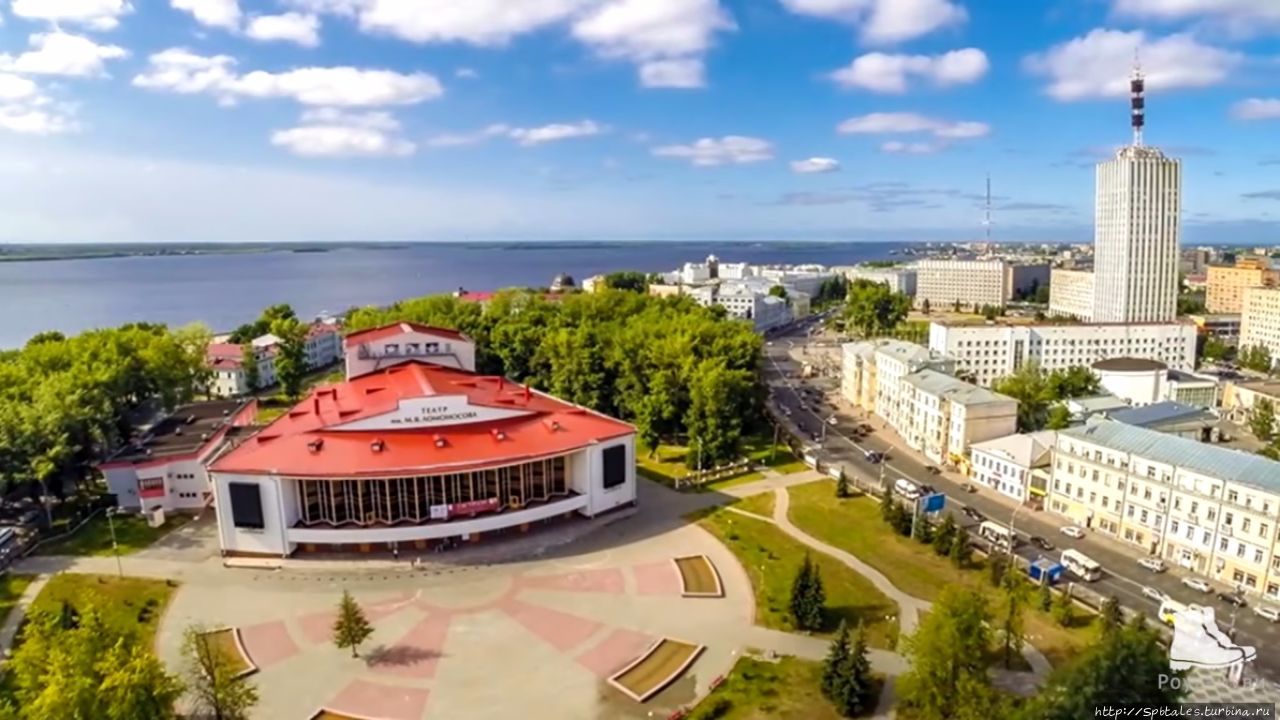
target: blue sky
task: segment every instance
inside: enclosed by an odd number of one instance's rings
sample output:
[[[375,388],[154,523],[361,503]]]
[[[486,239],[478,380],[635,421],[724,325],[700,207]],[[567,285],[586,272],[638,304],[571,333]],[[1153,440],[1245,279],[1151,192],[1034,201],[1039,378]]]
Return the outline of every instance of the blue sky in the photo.
[[[992,174],[997,239],[1087,241],[1091,238],[1093,163],[1128,140],[1127,78],[1137,48],[1149,80],[1147,141],[1184,160],[1185,240],[1192,242],[1280,241],[1280,1],[1256,0],[1,0],[0,36],[0,242],[555,239],[697,239],[964,240],[981,236],[983,176]]]

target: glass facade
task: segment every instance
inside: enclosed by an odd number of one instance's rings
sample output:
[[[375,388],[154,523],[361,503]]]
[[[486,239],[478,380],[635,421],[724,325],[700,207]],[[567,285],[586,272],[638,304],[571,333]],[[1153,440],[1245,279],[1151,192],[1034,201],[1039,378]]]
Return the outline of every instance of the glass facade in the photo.
[[[462,473],[385,479],[295,479],[301,526],[366,527],[443,521],[448,507],[466,503],[496,502],[497,507],[518,509],[531,504],[570,494],[566,458],[561,456],[521,464]]]

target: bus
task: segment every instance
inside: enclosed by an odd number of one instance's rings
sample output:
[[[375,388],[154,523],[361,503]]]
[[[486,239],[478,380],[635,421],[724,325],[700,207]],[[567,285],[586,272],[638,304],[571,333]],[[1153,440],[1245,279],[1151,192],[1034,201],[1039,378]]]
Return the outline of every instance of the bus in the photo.
[[[899,478],[894,485],[894,492],[909,501],[914,502],[918,500],[921,496],[920,488],[914,483],[904,478]]]
[[[1008,527],[991,521],[984,521],[979,526],[978,532],[979,536],[991,542],[994,546],[1006,549],[1010,549],[1017,544],[1016,536],[1012,533]]]
[[[1074,575],[1086,582],[1092,582],[1098,580],[1102,577],[1102,568],[1098,563],[1082,553],[1071,549],[1063,551],[1061,559],[1061,564]]]

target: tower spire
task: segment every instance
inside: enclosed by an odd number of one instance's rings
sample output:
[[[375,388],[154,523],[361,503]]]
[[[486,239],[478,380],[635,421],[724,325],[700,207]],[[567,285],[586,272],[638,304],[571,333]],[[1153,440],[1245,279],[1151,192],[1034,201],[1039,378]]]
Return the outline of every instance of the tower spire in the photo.
[[[1140,148],[1143,144],[1143,132],[1145,125],[1145,77],[1141,67],[1139,50],[1135,48],[1134,64],[1131,79],[1131,123],[1133,134],[1133,145]]]
[[[985,241],[988,245],[991,243],[992,225],[991,212],[992,208],[991,191],[991,181],[989,172],[986,177],[986,188],[983,225],[985,230]]]

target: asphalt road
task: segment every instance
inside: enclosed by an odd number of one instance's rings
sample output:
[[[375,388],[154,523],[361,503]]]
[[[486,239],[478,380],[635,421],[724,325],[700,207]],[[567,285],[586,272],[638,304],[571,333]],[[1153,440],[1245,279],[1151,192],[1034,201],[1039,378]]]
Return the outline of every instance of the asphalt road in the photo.
[[[1220,626],[1229,631],[1239,644],[1256,646],[1259,656],[1250,669],[1274,682],[1280,682],[1280,626],[1253,614],[1250,608],[1237,609],[1210,593],[1201,593],[1182,585],[1177,569],[1155,574],[1137,565],[1138,551],[1119,547],[1112,541],[1092,538],[1092,533],[1077,541],[1060,533],[1067,520],[1047,512],[1014,505],[1009,498],[994,499],[997,491],[983,487],[976,494],[963,491],[964,481],[953,474],[935,475],[904,448],[900,449],[880,436],[884,421],[853,409],[839,398],[838,347],[830,340],[806,337],[804,327],[772,339],[766,349],[765,370],[774,406],[808,446],[819,447],[818,456],[825,463],[844,466],[847,476],[866,486],[904,477],[918,484],[927,484],[947,495],[947,506],[960,524],[972,530],[979,523],[962,514],[963,507],[973,508],[986,518],[1013,527],[1023,541],[1014,552],[1031,560],[1043,555],[1058,559],[1063,548],[1076,548],[1104,566],[1104,577],[1088,585],[1094,591],[1115,596],[1124,606],[1155,618],[1160,603],[1142,594],[1143,586],[1155,588],[1177,601],[1213,607]],[[828,369],[826,373],[806,380],[800,377],[803,362]],[[1045,538],[1056,548],[1048,553],[1026,541],[1030,535]],[[889,454],[884,463],[869,463],[864,456],[866,449]],[[874,429],[862,439],[855,439],[854,427],[866,423]],[[833,415],[837,419],[834,427],[825,423]],[[815,392],[823,395],[820,403],[813,402]]]

